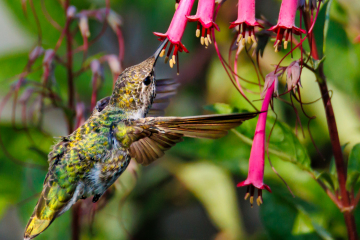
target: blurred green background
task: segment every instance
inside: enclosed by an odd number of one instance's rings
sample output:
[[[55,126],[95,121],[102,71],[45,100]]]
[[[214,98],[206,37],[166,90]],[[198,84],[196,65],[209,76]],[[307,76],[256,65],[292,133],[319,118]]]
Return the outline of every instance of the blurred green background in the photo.
[[[264,192],[264,204],[260,207],[251,208],[248,201],[243,200],[247,188],[236,188],[236,184],[246,178],[250,148],[249,142],[254,133],[256,119],[248,121],[224,138],[217,140],[200,140],[188,139],[180,143],[159,160],[147,167],[132,165],[119,179],[107,199],[107,204],[92,217],[93,205],[87,201],[82,210],[81,239],[180,239],[346,239],[346,230],[342,214],[312,177],[332,168],[332,154],[323,106],[321,101],[303,107],[309,116],[317,116],[309,125],[313,137],[323,156],[317,152],[311,141],[307,127],[308,121],[304,114],[300,113],[305,135],[304,139],[298,125],[296,131],[294,110],[282,101],[274,100],[278,120],[270,140],[270,158],[275,168],[294,193],[295,199],[266,161],[265,180],[274,193]],[[44,114],[43,129],[50,134],[46,136],[30,125],[29,132],[33,140],[22,130],[21,105],[17,106],[15,120],[12,124],[12,105],[10,100],[1,114],[0,133],[4,145],[10,154],[23,162],[41,165],[42,169],[29,167],[10,158],[2,148],[0,152],[0,240],[22,239],[23,230],[34,208],[46,173],[47,163],[46,155],[54,141],[53,136],[67,135],[66,122],[60,109],[47,109]],[[342,145],[348,144],[343,153],[348,156],[352,147],[360,141],[359,107],[360,99],[360,46],[352,41],[360,32],[360,2],[356,0],[333,0],[330,9],[327,36],[322,44],[325,7],[321,11],[315,29],[318,43],[325,48],[325,70],[332,93],[332,99]],[[166,115],[181,116],[211,113],[209,109],[219,113],[228,113],[234,111],[254,111],[231,84],[215,53],[213,44],[206,50],[195,36],[196,23],[189,23],[182,41],[191,53],[180,55],[179,91],[167,109]],[[159,43],[152,32],[165,32],[174,12],[174,0],[111,0],[111,8],[122,16],[125,45],[124,67],[138,63],[151,55]],[[38,33],[33,15],[27,2],[27,18],[22,12],[21,1],[0,0],[0,98],[4,97],[26,65],[29,53],[36,44]],[[220,10],[217,22],[221,29],[216,35],[222,53],[226,56],[234,33],[228,29],[229,22],[235,20],[237,12],[235,0],[228,0]],[[71,239],[71,212],[67,211],[36,239]],[[48,23],[42,11],[41,1],[33,1],[41,26],[43,49],[54,47],[61,33]],[[95,44],[90,47],[88,55],[118,53],[117,38],[108,27],[103,37]],[[302,76],[302,98],[304,102],[312,102],[321,96],[312,73],[304,69]],[[91,72],[88,71],[76,78],[77,99],[84,101],[89,114],[91,91]],[[257,17],[264,16],[272,23],[276,23],[281,1],[269,0],[257,0]],[[275,53],[270,41],[260,62],[265,74],[271,71],[286,52]],[[238,74],[256,83],[257,77],[251,62],[244,52],[240,54]],[[60,1],[44,1],[49,14],[63,27],[65,19]],[[58,64],[54,74],[59,93],[66,98],[66,69]],[[78,10],[102,8],[106,5],[103,0],[71,0]],[[97,99],[110,95],[112,87],[112,78],[108,67],[104,66],[105,80]],[[157,78],[176,77],[176,72],[161,62],[156,69]],[[99,32],[102,24],[90,19],[90,30],[93,37]],[[82,54],[76,54],[74,60],[74,70],[81,68]],[[42,70],[29,74],[28,79],[40,82]],[[274,124],[275,114],[271,113],[267,126],[267,134]],[[243,82],[243,86],[258,93],[258,86]],[[80,46],[83,42],[81,36],[77,33],[74,46]],[[355,216],[360,231],[360,209],[355,209]],[[250,100],[260,100],[259,94],[247,94]],[[327,184],[332,185],[334,176],[330,169]],[[284,88],[286,79],[282,79],[279,87],[280,93]],[[282,65],[289,65],[293,61],[289,56]],[[65,46],[61,46],[58,53],[65,54]],[[41,69],[41,59],[34,65]],[[254,101],[255,105],[260,108],[261,101]],[[294,53],[295,60],[300,54]]]

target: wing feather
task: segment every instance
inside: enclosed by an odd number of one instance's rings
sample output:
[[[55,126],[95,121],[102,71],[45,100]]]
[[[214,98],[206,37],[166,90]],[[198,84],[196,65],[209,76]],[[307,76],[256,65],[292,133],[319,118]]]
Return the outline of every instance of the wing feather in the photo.
[[[254,117],[259,113],[245,113],[241,114],[215,115],[209,115],[190,117],[151,117],[135,120],[131,122],[132,129],[136,129],[129,135],[134,134],[131,138],[137,140],[130,145],[130,154],[139,164],[147,165],[164,155],[164,152],[172,147],[177,143],[183,141],[182,137],[201,138],[216,139],[225,136],[229,130],[240,125],[243,122]]]

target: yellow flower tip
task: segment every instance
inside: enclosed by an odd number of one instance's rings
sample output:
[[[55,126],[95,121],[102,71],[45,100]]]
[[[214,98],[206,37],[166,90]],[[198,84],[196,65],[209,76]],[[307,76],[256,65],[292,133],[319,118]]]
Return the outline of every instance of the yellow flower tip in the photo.
[[[166,64],[169,60],[169,57],[167,56],[166,55],[164,63],[165,62]]]
[[[243,36],[242,34],[239,34],[237,39],[237,43],[238,43],[242,40]]]
[[[250,196],[250,201],[251,207],[253,205],[254,201],[254,197],[252,196]]]
[[[172,69],[174,65],[173,60],[174,59],[170,59],[169,64]]]
[[[174,65],[176,63],[175,59],[175,55],[172,55],[172,60]]]
[[[200,37],[200,29],[197,29],[196,32],[196,37]]]
[[[160,52],[159,57],[163,57],[164,56],[166,51],[164,50],[166,49],[164,49]]]
[[[204,37],[202,36],[200,40],[201,44],[204,45],[205,41]]]
[[[251,193],[247,192],[244,198],[246,201],[250,195],[250,194]]]
[[[284,41],[284,49],[287,49],[288,45],[288,41]]]
[[[277,40],[274,46],[275,50],[275,52],[278,52],[278,47],[280,42],[281,41]]]
[[[258,206],[259,206],[263,203],[262,198],[261,196],[258,196],[256,201]]]
[[[179,72],[177,72],[177,75],[179,75]]]
[[[242,38],[242,43],[241,41],[242,45],[245,45],[246,41],[245,38]]]
[[[208,38],[204,38],[205,42],[205,45],[208,46],[209,45]]]
[[[176,11],[179,5],[179,3],[175,3],[175,9]]]
[[[209,33],[208,35],[207,33],[207,37],[210,45],[211,44],[212,44],[211,38]]]
[[[252,43],[257,43],[256,39],[254,35],[251,35],[251,40],[254,42]]]
[[[252,40],[251,37],[248,36],[247,39],[248,44],[250,44]]]
[[[165,49],[162,49],[162,50],[159,55],[159,57],[163,57],[165,54]]]

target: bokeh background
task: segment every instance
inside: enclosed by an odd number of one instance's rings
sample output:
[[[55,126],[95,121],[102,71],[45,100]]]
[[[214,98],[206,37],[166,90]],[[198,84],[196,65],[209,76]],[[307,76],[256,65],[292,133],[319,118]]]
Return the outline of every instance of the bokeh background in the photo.
[[[332,154],[322,101],[303,106],[308,115],[317,117],[308,126],[321,154],[317,152],[309,136],[307,118],[300,112],[305,138],[295,123],[296,117],[292,108],[279,100],[274,100],[274,108],[278,119],[270,140],[270,158],[275,168],[294,193],[294,198],[266,160],[265,181],[272,189],[273,193],[264,192],[264,204],[260,207],[250,208],[250,202],[243,200],[246,188],[236,188],[236,184],[246,178],[251,141],[256,123],[256,118],[247,122],[225,137],[218,140],[200,140],[188,139],[178,144],[159,160],[147,167],[132,165],[131,170],[124,173],[105,198],[103,206],[96,211],[91,203],[84,204],[81,213],[81,239],[175,239],[346,239],[346,230],[342,214],[310,175],[332,168]],[[33,125],[28,128],[34,142],[29,140],[21,122],[21,105],[17,107],[14,122],[11,100],[3,109],[0,122],[0,135],[4,146],[9,153],[23,162],[13,161],[2,148],[0,154],[0,240],[22,239],[23,231],[36,203],[46,173],[47,161],[46,156],[55,140],[51,136],[67,135],[66,121],[60,109],[49,109],[45,111],[42,127],[50,135],[44,135]],[[360,141],[359,107],[360,77],[360,45],[353,42],[360,33],[360,2],[356,0],[332,0],[330,5],[329,28],[325,42],[325,72],[328,78],[341,141],[345,146],[344,153],[347,157],[352,147]],[[254,111],[234,88],[223,69],[212,45],[206,50],[195,36],[196,23],[189,23],[182,41],[189,50],[188,54],[180,54],[180,76],[161,61],[156,68],[157,78],[176,77],[180,84],[178,92],[167,109],[166,115],[180,116],[206,114],[211,112],[226,113],[234,111]],[[122,16],[125,47],[124,67],[138,63],[152,54],[159,43],[152,32],[165,32],[174,12],[174,0],[111,0],[111,8]],[[29,53],[36,43],[39,34],[28,4],[27,18],[22,10],[21,1],[0,0],[0,98],[4,97],[27,63]],[[216,35],[222,53],[226,56],[234,33],[228,29],[229,22],[234,21],[237,13],[236,0],[228,0],[220,10],[217,22],[221,29]],[[67,211],[36,239],[71,239],[71,212]],[[43,14],[40,1],[33,2],[41,24],[42,44],[45,49],[54,47],[61,33],[48,23]],[[102,38],[89,48],[89,57],[99,54],[119,53],[116,35],[108,28]],[[84,102],[89,115],[91,94],[91,72],[87,71],[75,79],[77,98]],[[315,77],[305,69],[302,76],[302,98],[305,103],[319,99],[320,95]],[[263,16],[272,23],[276,23],[281,1],[269,0],[257,0],[257,17]],[[270,72],[286,52],[275,53],[270,41],[260,62],[264,73]],[[248,56],[242,52],[239,62],[239,75],[257,83],[257,75]],[[59,1],[43,1],[48,12],[61,25],[65,24],[64,12]],[[54,73],[59,93],[66,98],[66,69],[59,64]],[[70,0],[80,10],[106,7],[103,0]],[[110,94],[112,87],[112,77],[108,67],[104,66],[105,80],[99,93],[98,100]],[[322,8],[319,20],[315,27],[316,35],[322,40],[326,8]],[[90,33],[98,33],[103,25],[90,19]],[[74,69],[80,69],[83,57],[80,53],[74,57]],[[259,94],[247,94],[258,108],[261,103]],[[27,78],[40,82],[41,70],[32,74]],[[275,114],[271,113],[267,128],[268,134],[274,123]],[[360,209],[355,209],[355,216],[360,231]],[[244,82],[245,87],[258,93],[258,87]],[[44,168],[30,168],[22,163],[34,163]],[[83,43],[79,33],[75,39],[75,47]],[[278,89],[283,90],[286,82],[283,78]],[[282,65],[287,65],[293,60],[289,56]],[[65,47],[61,46],[59,53],[65,54]],[[300,54],[294,53],[295,60]]]

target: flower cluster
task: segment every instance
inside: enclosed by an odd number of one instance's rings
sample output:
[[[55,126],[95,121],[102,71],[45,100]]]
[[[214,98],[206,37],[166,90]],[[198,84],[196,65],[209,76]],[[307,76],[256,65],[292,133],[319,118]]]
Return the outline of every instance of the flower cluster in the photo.
[[[247,45],[255,49],[258,45],[257,36],[257,31],[262,28],[269,27],[266,35],[277,34],[274,45],[276,53],[282,47],[287,50],[289,42],[294,42],[293,35],[297,35],[306,34],[306,31],[295,26],[296,13],[299,8],[302,12],[305,6],[311,6],[311,10],[315,8],[317,4],[318,0],[309,0],[308,3],[303,0],[282,0],[279,16],[277,24],[273,26],[265,20],[257,20],[255,17],[255,0],[238,0],[237,8],[238,12],[237,19],[230,23],[229,29],[235,29],[237,33],[236,42],[238,48],[234,62],[233,74],[238,85],[237,64],[237,56]],[[300,61],[294,61],[287,67],[278,67],[274,72],[270,73],[266,76],[263,91],[260,97],[264,98],[255,133],[249,161],[249,169],[248,176],[246,180],[238,184],[239,187],[247,185],[248,189],[245,199],[250,198],[251,205],[253,205],[255,188],[258,188],[258,196],[256,201],[258,205],[262,204],[262,190],[265,189],[271,192],[270,187],[263,183],[264,169],[265,139],[265,128],[268,108],[273,96],[278,96],[278,79],[286,70],[288,92],[292,91],[296,94],[296,89],[301,85],[300,80],[301,70]],[[172,68],[175,63],[179,64],[178,59],[178,52],[189,52],[181,42],[181,41],[187,22],[197,22],[196,37],[200,37],[201,44],[207,47],[214,41],[219,57],[223,61],[215,40],[214,29],[220,30],[218,26],[215,22],[216,15],[220,5],[216,6],[217,2],[214,0],[199,0],[196,14],[190,17],[189,15],[195,0],[176,0],[175,13],[166,34],[154,33],[161,41],[170,40],[164,46],[159,57],[165,56],[165,63],[170,59],[169,64]],[[239,88],[244,97],[244,94],[240,86]],[[166,55],[166,49],[169,44],[169,47]],[[226,70],[226,64],[223,65]],[[221,1],[218,4],[225,2]]]

